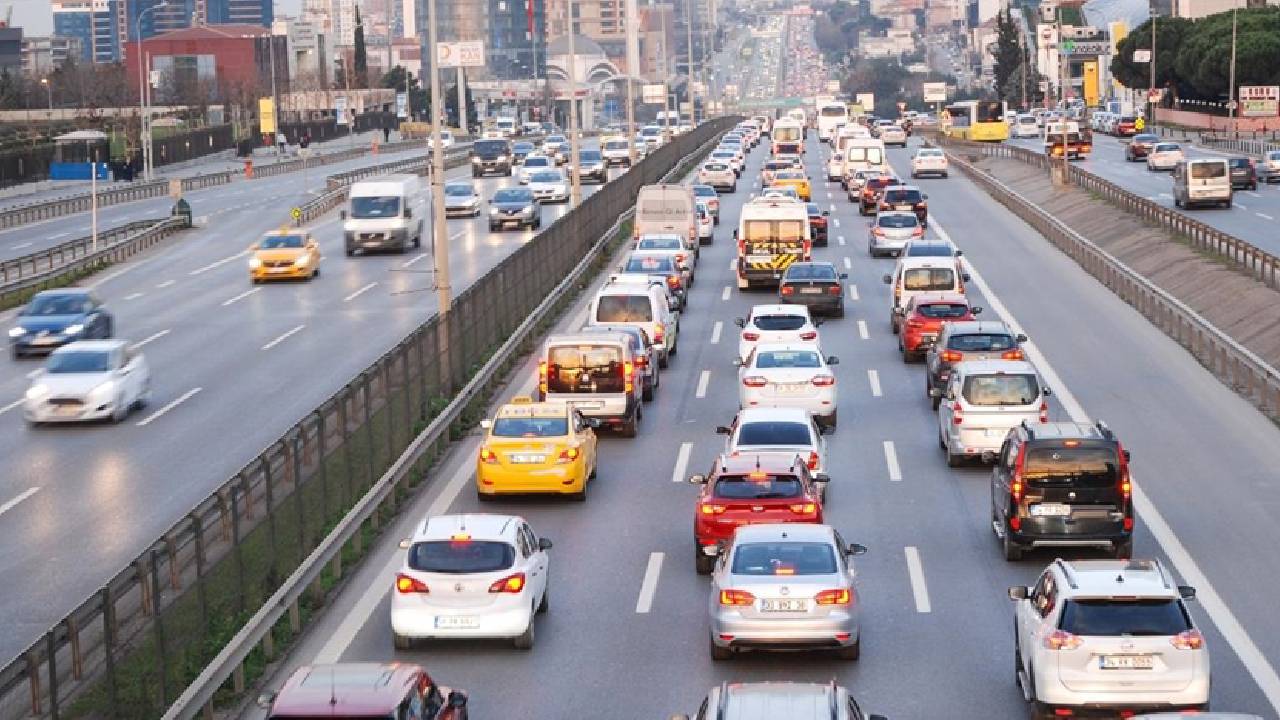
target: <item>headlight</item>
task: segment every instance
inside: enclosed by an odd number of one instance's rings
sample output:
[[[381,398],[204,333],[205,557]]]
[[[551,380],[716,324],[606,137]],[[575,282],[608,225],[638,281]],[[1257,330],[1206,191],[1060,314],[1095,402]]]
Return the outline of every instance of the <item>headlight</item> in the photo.
[[[496,158],[497,163],[498,162],[508,162],[509,160],[508,156],[506,155],[501,155]]]
[[[294,264],[301,267],[306,267],[309,263],[309,255],[304,254],[295,259]]]
[[[490,206],[489,211],[490,215],[497,215],[499,211],[499,208],[495,206]]]
[[[72,335],[79,334],[84,328],[83,324],[77,323],[67,326],[63,331],[63,335]]]
[[[249,269],[257,269],[261,267],[262,263],[260,259],[256,257],[252,257],[248,262]]]
[[[537,207],[536,203],[525,206],[524,213],[528,215],[533,215],[536,211]]]
[[[26,393],[26,398],[30,400],[36,400],[48,394],[49,390],[47,385],[41,384],[37,384],[30,387]]]
[[[9,337],[14,338],[22,336],[26,333],[26,329],[20,326],[11,328],[8,332]]]
[[[474,156],[470,159],[472,163],[479,164],[481,161],[480,157]]]

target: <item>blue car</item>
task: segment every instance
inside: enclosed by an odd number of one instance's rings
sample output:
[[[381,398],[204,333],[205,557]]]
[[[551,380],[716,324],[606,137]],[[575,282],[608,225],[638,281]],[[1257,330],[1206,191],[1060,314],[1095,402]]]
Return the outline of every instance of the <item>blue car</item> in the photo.
[[[41,292],[36,294],[18,316],[16,325],[9,330],[9,339],[13,358],[17,359],[30,354],[46,355],[61,346],[76,340],[113,337],[113,319],[99,298],[87,288],[68,288]]]

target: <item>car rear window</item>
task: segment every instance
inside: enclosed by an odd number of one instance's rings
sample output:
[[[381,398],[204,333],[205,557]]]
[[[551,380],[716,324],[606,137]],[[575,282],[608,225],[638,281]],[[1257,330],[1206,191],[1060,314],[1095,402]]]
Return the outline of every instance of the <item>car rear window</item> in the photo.
[[[808,575],[833,574],[838,571],[837,561],[833,547],[826,543],[790,542],[773,543],[745,543],[737,547],[731,569],[733,574],[766,576],[775,575]]]
[[[797,264],[791,266],[786,273],[785,280],[837,280],[837,275],[834,266],[822,264]]]
[[[757,329],[768,331],[782,331],[797,330],[804,326],[807,320],[804,316],[787,314],[782,314],[778,315],[764,315],[753,317],[752,322]]]
[[[568,424],[567,419],[554,417],[508,417],[495,419],[491,432],[494,437],[557,437],[567,435],[568,431]]]
[[[1193,628],[1181,603],[1173,599],[1148,599],[1126,600],[1101,599],[1097,600],[1069,600],[1065,602],[1059,628],[1074,635],[1087,636],[1173,636]]]
[[[1001,351],[1012,349],[1016,344],[1014,339],[1011,335],[986,333],[964,334],[953,335],[948,339],[947,347],[954,350],[976,352]]]
[[[620,348],[616,345],[585,345],[550,347],[547,360],[547,384],[549,393],[614,393],[624,391],[624,362]]]
[[[1250,160],[1243,158],[1233,158],[1228,160],[1231,167],[1236,168],[1246,168],[1250,166]]]
[[[671,256],[655,256],[630,257],[624,266],[624,271],[640,273],[648,272],[657,273],[670,272],[677,269]]]
[[[807,446],[811,444],[810,428],[806,424],[794,422],[768,421],[744,423],[738,430],[737,445],[741,447],[752,446],[794,445]]]
[[[676,236],[642,236],[637,245],[637,249],[671,249],[678,250],[683,249],[683,240]]]
[[[1045,441],[1031,445],[1027,450],[1023,466],[1023,478],[1033,485],[1054,485],[1063,484],[1092,488],[1112,486],[1116,483],[1119,471],[1119,463],[1116,448],[1112,443],[1072,441]]]
[[[984,406],[1030,405],[1039,398],[1039,387],[1035,375],[1019,374],[1000,374],[998,375],[975,375],[966,377],[962,392],[964,399],[972,405]]]
[[[885,201],[889,203],[918,203],[922,202],[922,196],[920,192],[916,190],[889,190],[885,192]]]
[[[768,351],[757,354],[755,366],[760,369],[812,368],[819,368],[821,365],[818,353],[811,351]]]
[[[924,317],[934,319],[956,319],[965,317],[968,313],[969,309],[967,305],[952,303],[931,303],[918,306],[916,310],[918,314]]]
[[[525,159],[525,168],[544,167],[550,167],[551,163],[549,158],[539,156],[537,157],[531,157]]]
[[[648,295],[609,295],[599,298],[596,316],[596,322],[649,322],[653,320],[651,303]]]
[[[955,281],[954,272],[951,268],[913,268],[905,271],[903,279],[903,288],[909,291],[937,291],[953,289]]]
[[[799,479],[793,476],[766,474],[763,479],[753,479],[744,475],[726,475],[717,479],[714,488],[714,496],[726,499],[771,499],[799,497],[803,495],[803,487]]]
[[[1226,175],[1226,164],[1218,162],[1201,162],[1190,164],[1190,177],[1196,179],[1206,179],[1221,178]]]
[[[453,540],[415,542],[408,553],[409,568],[423,572],[458,574],[493,572],[509,568],[513,563],[515,555],[514,547],[501,541]]]

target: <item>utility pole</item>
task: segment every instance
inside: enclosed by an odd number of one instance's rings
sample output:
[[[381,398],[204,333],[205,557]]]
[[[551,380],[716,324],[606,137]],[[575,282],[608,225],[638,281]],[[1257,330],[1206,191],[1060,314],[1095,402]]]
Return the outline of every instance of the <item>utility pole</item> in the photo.
[[[1150,79],[1149,84],[1149,91],[1147,104],[1149,109],[1148,126],[1154,128],[1156,116],[1155,94],[1156,62],[1156,26],[1157,20],[1155,3],[1152,2],[1150,8],[1151,30],[1151,48],[1149,74]]]
[[[460,65],[457,69],[457,95],[458,117],[460,134],[464,136],[468,134],[468,124],[467,120],[468,110],[466,106],[465,70]]]
[[[636,162],[634,108],[635,104],[634,91],[634,83],[639,74],[640,65],[638,44],[636,0],[625,0],[626,28],[627,79],[626,118],[627,125],[625,135],[628,145],[629,158],[628,167],[634,166]]]
[[[568,0],[567,4],[568,18],[568,41],[569,61],[568,76],[570,88],[570,98],[569,102],[570,116],[570,167],[571,207],[577,207],[581,201],[581,185],[579,155],[579,134],[577,104],[577,81],[576,70],[577,64],[575,38],[576,31],[575,22],[575,14],[576,4],[575,0]]]
[[[1232,14],[1232,32],[1229,71],[1229,86],[1228,101],[1229,117],[1231,121],[1233,136],[1238,138],[1238,129],[1235,121],[1237,104],[1235,85],[1237,38],[1237,26],[1238,4],[1233,3]]]
[[[434,267],[437,293],[438,313],[442,331],[448,333],[446,319],[451,307],[451,290],[449,268],[448,235],[445,213],[443,188],[444,160],[440,128],[443,118],[443,101],[440,84],[437,26],[438,22],[436,0],[427,0],[428,22],[428,52],[431,74],[431,130],[432,134],[431,155],[432,223]],[[445,342],[447,346],[448,338],[446,333]]]
[[[693,58],[693,0],[686,0],[686,14],[687,46],[686,61],[687,94],[690,110],[690,124],[696,124],[695,112],[696,108],[694,81]]]

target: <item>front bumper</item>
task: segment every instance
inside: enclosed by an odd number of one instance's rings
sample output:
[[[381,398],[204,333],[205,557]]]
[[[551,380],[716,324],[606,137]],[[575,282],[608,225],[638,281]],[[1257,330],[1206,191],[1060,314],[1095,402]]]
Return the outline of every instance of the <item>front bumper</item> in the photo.
[[[387,231],[370,233],[360,232],[344,232],[344,243],[347,251],[364,250],[399,249],[407,248],[409,244],[409,232],[406,228]]]
[[[822,295],[794,295],[780,296],[780,303],[788,305],[802,305],[814,309],[823,309],[833,311],[840,309],[844,303],[843,294],[839,295],[824,294]]]
[[[510,161],[473,160],[471,166],[473,174],[477,174],[482,175],[492,173],[505,175],[511,172],[512,165]]]
[[[52,334],[41,336],[29,332],[22,336],[10,339],[10,345],[13,352],[19,355],[48,354],[62,346],[79,339],[79,335],[72,335]]]
[[[263,266],[250,270],[250,276],[253,281],[259,281],[285,279],[305,279],[311,277],[313,268],[309,265],[304,267],[290,265],[282,267],[269,267]]]
[[[54,405],[45,400],[25,400],[23,408],[24,417],[28,422],[45,423],[62,423],[95,421],[109,419],[117,408],[115,399],[111,398],[102,403],[94,405],[81,404],[75,405],[66,404],[62,405]]]
[[[446,206],[445,211],[446,217],[467,217],[475,215],[480,209],[478,202],[476,205],[466,206]]]

